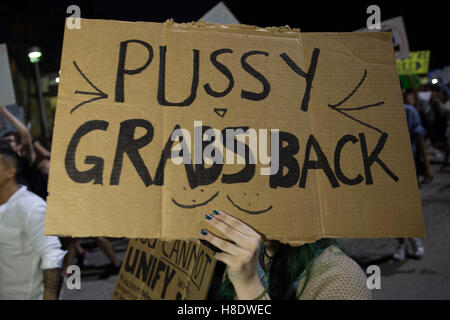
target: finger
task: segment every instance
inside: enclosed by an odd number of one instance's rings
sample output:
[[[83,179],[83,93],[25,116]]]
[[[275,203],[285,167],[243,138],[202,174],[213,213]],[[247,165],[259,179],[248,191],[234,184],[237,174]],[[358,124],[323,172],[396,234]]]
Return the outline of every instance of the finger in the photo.
[[[216,253],[214,256],[215,259],[224,263],[228,266],[232,268],[234,267],[235,263],[235,257],[227,253],[222,252],[220,253]]]
[[[234,244],[229,241],[227,241],[216,236],[210,232],[202,228],[201,232],[201,236],[202,238],[221,250],[234,256],[237,256],[242,255],[247,253],[245,250]]]
[[[254,243],[255,241],[250,237],[233,228],[221,220],[209,214],[205,214],[205,220],[210,224],[220,231],[225,235],[237,245],[240,247],[244,248],[248,247],[247,243]]]
[[[214,216],[218,219],[224,222],[233,228],[246,235],[250,236],[254,236],[259,235],[256,231],[249,226],[243,222],[223,211],[219,210],[213,210]]]

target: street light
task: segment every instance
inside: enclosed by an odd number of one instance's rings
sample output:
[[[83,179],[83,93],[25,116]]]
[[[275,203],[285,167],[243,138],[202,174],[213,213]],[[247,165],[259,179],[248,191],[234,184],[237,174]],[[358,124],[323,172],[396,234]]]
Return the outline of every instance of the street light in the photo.
[[[38,95],[39,106],[40,112],[40,117],[42,132],[45,138],[49,138],[49,134],[47,126],[47,120],[44,107],[43,96],[40,84],[40,78],[39,61],[42,55],[40,48],[36,46],[32,46],[28,51],[28,55],[30,62],[34,65],[35,69],[36,81],[36,87]]]
[[[40,62],[39,61],[42,55],[42,53],[38,47],[31,47],[28,52],[28,56],[30,60],[31,64],[32,63]]]

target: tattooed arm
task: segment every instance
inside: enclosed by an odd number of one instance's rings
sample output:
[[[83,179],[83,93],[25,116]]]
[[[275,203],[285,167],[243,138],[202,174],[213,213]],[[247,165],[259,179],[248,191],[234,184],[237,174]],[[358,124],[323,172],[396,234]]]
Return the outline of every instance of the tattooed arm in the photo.
[[[61,270],[62,262],[65,255],[66,251],[61,250],[61,244],[57,236],[46,236],[44,232],[46,206],[44,201],[40,200],[34,200],[37,204],[29,211],[26,226],[26,233],[33,250],[39,255],[40,259],[40,265],[39,263],[40,272],[43,272],[44,299],[56,299],[59,278],[59,274]]]
[[[43,270],[43,274],[44,294],[44,300],[56,300],[58,287],[59,275],[61,271],[61,269],[57,268],[53,269],[49,269]]]

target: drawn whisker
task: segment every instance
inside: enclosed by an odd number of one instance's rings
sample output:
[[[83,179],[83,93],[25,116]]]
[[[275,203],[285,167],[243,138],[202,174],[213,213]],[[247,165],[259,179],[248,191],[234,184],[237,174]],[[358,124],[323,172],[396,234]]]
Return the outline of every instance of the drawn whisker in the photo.
[[[373,104],[358,107],[348,108],[334,108],[332,109],[337,109],[343,111],[350,111],[361,110],[373,107],[380,106],[384,104],[383,100],[382,102],[380,102]]]
[[[365,69],[364,72],[364,74],[361,80],[360,81],[350,94],[346,97],[340,102],[334,105],[329,104],[328,106],[332,108],[335,108],[341,105],[353,96],[360,87],[364,81],[367,75],[367,69]]]

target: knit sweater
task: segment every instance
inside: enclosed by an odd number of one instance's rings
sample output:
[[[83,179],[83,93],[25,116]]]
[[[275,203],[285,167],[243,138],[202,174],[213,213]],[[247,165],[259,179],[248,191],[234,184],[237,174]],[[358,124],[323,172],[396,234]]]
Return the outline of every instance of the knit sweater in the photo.
[[[311,274],[309,279],[303,292],[299,298],[301,300],[362,300],[371,299],[371,294],[367,286],[367,278],[365,274],[358,264],[344,253],[337,247],[333,245],[327,248],[316,258],[311,267]],[[299,283],[297,290],[297,296],[299,295],[304,285],[305,277],[303,277]]]

